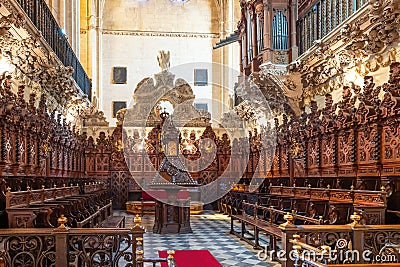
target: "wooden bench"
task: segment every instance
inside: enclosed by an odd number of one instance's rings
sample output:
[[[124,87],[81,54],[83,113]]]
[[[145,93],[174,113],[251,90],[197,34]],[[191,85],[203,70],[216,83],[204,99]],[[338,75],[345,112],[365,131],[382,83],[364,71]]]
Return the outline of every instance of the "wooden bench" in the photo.
[[[98,208],[98,210],[83,220],[79,222],[77,222],[77,227],[80,228],[93,228],[97,227],[104,228],[124,228],[125,226],[125,216],[113,216],[112,205],[112,201],[111,201],[106,205]]]
[[[125,216],[111,216],[109,217],[101,223],[100,223],[99,227],[104,228],[125,228]]]
[[[59,203],[50,203],[53,201],[64,199],[68,197],[79,195],[79,186],[64,187],[66,186],[58,188],[50,188],[46,189],[44,188],[37,190],[32,190],[32,192],[28,186],[27,191],[11,192],[11,188],[7,188],[6,197],[6,210],[8,217],[9,227],[13,228],[24,227],[30,228],[31,227],[57,227],[57,219],[64,211],[64,206]]]
[[[282,233],[279,227],[280,222],[277,220],[281,215],[282,219],[287,212],[273,207],[267,207],[245,202],[243,202],[243,209],[242,214],[232,214],[231,219],[231,228],[230,233],[235,235],[250,244],[255,248],[264,249],[259,243],[259,233],[265,233],[269,238],[269,250],[277,250],[277,241],[282,237]],[[323,219],[316,219],[293,213],[292,215],[295,220],[308,222],[314,224],[323,224]],[[254,242],[244,235],[249,232],[246,229],[246,225],[250,226],[254,228]],[[234,231],[234,220],[238,220],[241,224],[241,233]]]
[[[274,225],[272,225],[269,223],[261,220],[255,219],[247,215],[233,214],[231,217],[231,228],[230,233],[235,235],[248,243],[253,245],[254,248],[261,249],[265,249],[259,245],[259,235],[260,231],[268,234],[270,239],[269,249],[276,249],[277,238],[279,240],[282,236],[281,230]],[[246,225],[250,225],[254,227],[254,244],[251,239],[245,237],[246,232]],[[234,220],[239,220],[241,223],[241,232],[239,233],[234,230]]]
[[[51,227],[57,227],[59,219],[62,215],[68,219],[65,225],[70,227],[87,228],[99,227],[112,228],[117,228],[125,227],[125,216],[113,216],[112,208],[112,204],[109,198],[109,194],[102,183],[93,183],[84,186],[84,194],[79,194],[80,188],[76,186],[45,189],[43,186],[41,190],[32,190],[28,187],[27,191],[12,192],[8,189],[6,195],[6,210],[8,217],[9,227],[15,228],[19,228],[23,227],[28,228],[38,227],[42,228]]]

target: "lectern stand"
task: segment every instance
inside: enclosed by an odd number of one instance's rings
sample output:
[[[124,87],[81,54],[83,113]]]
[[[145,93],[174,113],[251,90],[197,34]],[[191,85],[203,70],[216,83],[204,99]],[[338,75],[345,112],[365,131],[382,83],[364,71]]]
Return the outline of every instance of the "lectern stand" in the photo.
[[[162,145],[165,155],[158,171],[149,186],[150,189],[155,191],[149,193],[156,199],[155,222],[153,229],[153,233],[164,234],[192,233],[190,222],[190,195],[188,189],[198,186],[187,171],[182,159],[179,155],[180,142],[179,141],[180,131],[173,125],[172,121],[166,119],[169,115],[165,112],[160,115],[162,120],[162,128],[163,130],[161,140]]]
[[[174,205],[167,204],[158,200],[157,200],[156,204],[155,213],[155,221],[153,229],[153,233],[162,234],[193,233],[190,224],[190,202],[189,198],[187,199],[177,199]]]

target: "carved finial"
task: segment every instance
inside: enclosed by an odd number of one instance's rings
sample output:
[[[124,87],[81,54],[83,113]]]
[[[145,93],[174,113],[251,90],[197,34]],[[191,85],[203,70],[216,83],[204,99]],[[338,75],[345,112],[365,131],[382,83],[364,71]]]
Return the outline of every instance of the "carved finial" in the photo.
[[[168,255],[168,258],[166,258],[170,260],[174,259],[174,257],[175,251],[173,250],[169,250],[167,251]]]
[[[296,187],[296,184],[294,182],[293,187]]]
[[[285,216],[284,214],[284,219],[291,224],[292,223],[294,219],[293,215],[288,212]]]
[[[330,185],[328,183],[327,188],[328,189],[330,189]]]
[[[288,226],[293,226],[294,217],[291,213],[287,212],[284,216],[284,220],[286,220],[286,222],[280,225],[279,228],[283,229],[287,227]]]
[[[138,215],[140,214],[136,214],[135,219],[134,217],[134,222],[137,226],[141,226],[140,225],[142,221],[142,218]]]
[[[45,185],[42,185],[41,188],[43,191],[45,189]]]
[[[136,260],[139,264],[140,263],[143,261],[143,257],[144,251],[141,249],[136,249]]]
[[[66,184],[64,182],[63,187],[66,187]]]
[[[354,185],[351,185],[350,190],[354,190]]]
[[[329,254],[330,248],[330,247],[326,245],[322,245],[321,247],[322,251],[322,254]]]
[[[55,183],[53,187],[56,188],[57,188],[57,187]]]
[[[64,229],[66,228],[65,223],[69,222],[68,221],[68,220],[64,215],[63,213],[60,218],[58,218],[57,222],[59,222],[57,223],[61,225],[57,228],[64,228]]]
[[[301,235],[295,234],[293,236],[294,240],[293,238],[293,243],[298,243],[299,242],[301,237],[299,236]]]
[[[11,188],[9,187],[6,188],[7,192],[11,192]]]
[[[381,186],[381,192],[384,193],[386,192],[386,187],[385,186]]]
[[[143,250],[143,238],[141,237],[137,237],[136,240],[136,261],[140,263],[141,261],[142,263],[144,251]]]
[[[308,184],[308,188],[311,188],[311,184]]]
[[[350,216],[350,218],[353,222],[352,223],[353,226],[358,225],[360,220],[361,220],[361,216],[359,215],[355,212]]]
[[[299,255],[302,248],[298,243],[300,242],[300,235],[296,234],[295,235],[294,233],[292,242],[293,244],[293,248],[296,252],[298,256]]]
[[[27,187],[27,191],[31,191],[29,190],[31,189],[29,185]]]
[[[301,252],[302,247],[299,245],[293,245],[292,249],[293,248],[296,252],[296,255],[299,255]]]

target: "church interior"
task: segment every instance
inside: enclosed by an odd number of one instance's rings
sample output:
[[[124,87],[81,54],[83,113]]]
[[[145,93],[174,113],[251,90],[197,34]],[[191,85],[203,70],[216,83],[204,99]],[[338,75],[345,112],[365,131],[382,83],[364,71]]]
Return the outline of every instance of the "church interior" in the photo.
[[[0,267],[64,267],[121,266],[144,267],[260,267],[264,266],[301,267],[400,266],[400,0],[33,0],[0,0]]]

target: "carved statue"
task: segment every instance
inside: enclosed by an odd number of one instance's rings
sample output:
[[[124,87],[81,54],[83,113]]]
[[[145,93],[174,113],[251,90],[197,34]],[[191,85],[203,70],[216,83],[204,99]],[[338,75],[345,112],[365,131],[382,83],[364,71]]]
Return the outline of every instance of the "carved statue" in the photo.
[[[159,63],[159,65],[162,71],[168,70],[170,66],[170,51],[166,51],[163,50],[159,51],[159,55],[160,54],[157,58]]]

